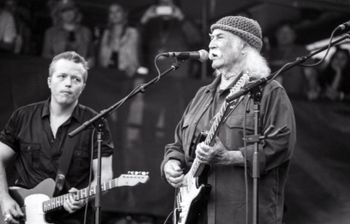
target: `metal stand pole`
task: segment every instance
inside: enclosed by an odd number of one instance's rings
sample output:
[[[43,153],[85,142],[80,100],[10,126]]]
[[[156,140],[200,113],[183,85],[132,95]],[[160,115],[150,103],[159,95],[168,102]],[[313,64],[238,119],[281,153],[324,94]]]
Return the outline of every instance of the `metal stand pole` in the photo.
[[[96,186],[95,206],[95,224],[100,224],[101,222],[101,177],[101,151],[103,127],[103,121],[100,121],[97,128],[97,160],[98,162],[97,167]]]

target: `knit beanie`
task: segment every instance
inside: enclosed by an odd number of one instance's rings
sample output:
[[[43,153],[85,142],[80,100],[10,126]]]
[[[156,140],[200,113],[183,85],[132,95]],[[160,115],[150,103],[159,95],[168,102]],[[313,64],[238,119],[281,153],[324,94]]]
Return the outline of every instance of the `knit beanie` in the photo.
[[[213,30],[218,29],[230,32],[238,36],[248,43],[249,45],[253,47],[259,51],[261,50],[263,44],[262,39],[262,33],[261,28],[257,21],[256,21],[252,19],[241,16],[227,16],[222,18],[215,23],[210,27],[211,32],[213,32]]]

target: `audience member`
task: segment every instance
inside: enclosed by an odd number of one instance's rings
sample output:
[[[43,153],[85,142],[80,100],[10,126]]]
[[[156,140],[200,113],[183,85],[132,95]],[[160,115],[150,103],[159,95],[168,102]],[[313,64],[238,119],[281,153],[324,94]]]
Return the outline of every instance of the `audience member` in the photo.
[[[31,39],[32,33],[30,26],[31,16],[31,14],[28,8],[28,2],[26,6],[22,1],[22,4],[19,4],[18,0],[6,0],[5,4],[5,8],[10,12],[11,12],[14,17],[15,24],[17,33],[17,35],[15,43],[15,50],[14,48],[15,53],[22,53],[27,54],[32,53],[32,43]]]
[[[128,14],[126,9],[119,4],[114,3],[109,6],[108,21],[108,26],[104,31],[102,37],[100,45],[99,54],[99,64],[103,67],[113,67],[117,68],[121,71],[125,71],[128,76],[134,75],[136,71],[139,66],[139,34],[137,29],[133,28],[128,25]]]
[[[44,43],[43,47],[42,56],[46,58],[51,58],[55,55],[61,53],[65,51],[75,51],[83,57],[88,59],[89,67],[90,67],[94,64],[92,48],[92,34],[90,30],[86,27],[81,24],[81,14],[73,1],[62,0],[58,2],[56,6],[53,9],[52,16],[53,14],[53,26],[48,29],[45,33]]]
[[[343,48],[337,47],[335,52],[331,57],[327,65],[321,72],[319,78],[322,89],[322,97],[332,100],[345,100],[349,99],[350,95],[350,54],[349,50]]]
[[[318,76],[318,72],[317,68],[313,67],[305,67],[304,69],[305,75],[307,82],[306,96],[308,100],[315,100],[319,98],[321,93],[321,87],[319,83]]]
[[[306,55],[309,53],[305,46],[301,45],[296,42],[297,37],[294,29],[290,23],[284,22],[277,28],[275,35],[276,41],[276,46],[272,48],[270,53],[271,65],[273,71],[275,71],[281,67],[288,62],[292,62],[298,57]],[[304,71],[303,67],[297,66],[293,68],[284,72],[279,76],[277,80],[280,81],[286,90],[289,96],[294,97],[305,97],[307,89],[307,82]]]
[[[143,48],[144,58],[146,65],[150,70],[150,74],[156,75],[153,63],[154,58],[158,53],[170,51],[188,51],[197,48],[201,42],[201,38],[199,30],[187,19],[181,9],[177,6],[173,0],[158,0],[158,3],[149,7],[143,15],[141,19],[143,42]],[[188,76],[189,71],[188,64],[184,64],[176,74],[176,77]],[[161,70],[168,68],[171,64],[171,60],[163,60],[160,66]]]
[[[16,48],[15,46],[17,34],[17,32],[15,24],[15,20],[13,14],[9,11],[3,6],[0,9],[0,51],[5,52],[14,52]]]
[[[197,49],[200,44],[201,40],[200,32],[184,15],[179,6],[175,5],[176,1],[170,0],[159,0],[156,4],[149,7],[141,18],[143,47],[143,52],[145,65],[149,70],[149,74],[154,78],[157,74],[154,64],[154,59],[157,54],[170,51],[188,51]],[[192,76],[194,72],[190,72],[190,67],[196,63],[182,63],[178,70],[173,71],[166,77],[162,81],[163,85],[169,88],[159,88],[155,87],[156,90],[147,92],[144,96],[143,129],[142,131],[144,142],[150,143],[161,142],[163,136],[172,133],[173,125],[165,122],[170,121],[175,112],[168,108],[179,108],[179,114],[186,105],[183,94],[184,83],[190,75]],[[161,57],[158,64],[161,72],[167,69],[174,63],[174,59]]]

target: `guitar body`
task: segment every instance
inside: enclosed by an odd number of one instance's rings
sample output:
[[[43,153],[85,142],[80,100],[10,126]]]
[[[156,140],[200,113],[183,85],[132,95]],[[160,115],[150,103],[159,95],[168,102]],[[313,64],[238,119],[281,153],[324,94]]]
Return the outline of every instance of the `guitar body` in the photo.
[[[207,202],[211,188],[211,186],[206,184],[206,173],[209,167],[203,166],[199,169],[198,169],[201,174],[198,178],[191,175],[191,171],[187,173],[184,178],[183,186],[179,188],[178,192],[176,196],[177,201],[177,205],[174,218],[174,223],[179,224],[185,224],[196,223],[198,216],[203,210]],[[207,132],[201,132],[199,136],[195,140],[191,147],[192,152],[194,153],[196,145],[204,141],[207,136]]]
[[[51,198],[50,197],[44,194],[33,194],[28,196],[27,196],[24,201],[25,207],[25,211],[26,217],[25,224],[34,224],[32,223],[41,224],[47,224],[50,223],[46,221],[45,214],[42,208],[43,204],[43,202],[48,200]]]
[[[42,208],[42,203],[50,199],[54,193],[55,183],[53,179],[48,178],[41,182],[35,187],[31,189],[27,189],[15,186],[9,188],[11,195],[24,210],[25,217],[25,221],[20,222],[22,223],[29,224],[35,223],[36,224],[48,224],[45,218],[45,214]]]
[[[185,176],[186,184],[182,187],[180,187],[176,197],[177,199],[176,205],[177,205],[174,217],[175,217],[174,223],[181,224],[189,224],[196,223],[199,215],[203,210],[207,202],[211,188],[211,186],[207,184],[200,184],[198,187],[198,181],[194,178],[189,178]]]

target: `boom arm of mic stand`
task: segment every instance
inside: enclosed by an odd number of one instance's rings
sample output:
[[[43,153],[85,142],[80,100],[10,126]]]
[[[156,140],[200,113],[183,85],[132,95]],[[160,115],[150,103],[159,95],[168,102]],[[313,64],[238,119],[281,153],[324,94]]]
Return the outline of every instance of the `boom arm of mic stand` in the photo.
[[[230,96],[225,100],[227,101],[231,101],[235,99],[237,99],[241,96],[246,94],[250,92],[254,89],[266,84],[268,82],[279,75],[283,72],[288,70],[304,62],[313,56],[327,49],[328,47],[336,45],[338,43],[348,38],[350,38],[350,34],[348,33],[347,33],[337,40],[332,42],[329,46],[328,45],[321,48],[305,56],[299,57],[294,60],[296,61],[289,62],[280,68],[280,69],[268,76],[257,80],[254,82],[248,84],[243,88]]]
[[[74,136],[85,129],[93,123],[98,120],[105,117],[112,111],[119,108],[125,101],[134,96],[140,92],[144,92],[150,85],[155,83],[159,81],[160,78],[164,76],[170,72],[179,68],[180,63],[178,61],[175,63],[169,68],[163,72],[158,76],[154,78],[148,82],[137,87],[133,90],[125,97],[108,108],[100,111],[98,114],[89,120],[85,122],[80,126],[68,134],[69,138]]]
[[[120,107],[126,100],[134,96],[140,92],[144,92],[147,87],[152,84],[158,82],[160,78],[172,71],[177,69],[179,67],[179,63],[177,60],[176,63],[156,77],[144,84],[137,87],[133,90],[125,97],[107,109],[103,110],[98,114],[89,120],[85,122],[80,126],[68,134],[69,138],[74,136],[85,129],[96,121],[102,121],[106,116],[108,114],[113,110]],[[101,137],[102,131],[98,131],[97,135],[98,140],[97,155],[98,155],[97,160],[97,166],[96,177],[97,181],[95,203],[95,224],[101,224],[101,218],[100,214],[101,208],[100,198],[101,190],[101,149],[102,139]],[[100,129],[100,127],[97,128]]]

